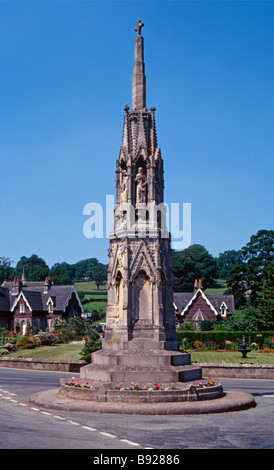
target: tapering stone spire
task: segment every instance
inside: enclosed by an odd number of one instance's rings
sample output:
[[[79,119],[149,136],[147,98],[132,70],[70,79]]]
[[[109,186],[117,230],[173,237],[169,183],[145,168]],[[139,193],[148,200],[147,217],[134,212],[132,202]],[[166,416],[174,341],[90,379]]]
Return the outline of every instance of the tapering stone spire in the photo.
[[[135,28],[137,32],[135,39],[134,58],[134,62],[132,84],[132,111],[137,110],[139,111],[146,108],[146,79],[145,75],[144,54],[144,42],[143,38],[141,34],[141,28],[145,25],[139,19]]]

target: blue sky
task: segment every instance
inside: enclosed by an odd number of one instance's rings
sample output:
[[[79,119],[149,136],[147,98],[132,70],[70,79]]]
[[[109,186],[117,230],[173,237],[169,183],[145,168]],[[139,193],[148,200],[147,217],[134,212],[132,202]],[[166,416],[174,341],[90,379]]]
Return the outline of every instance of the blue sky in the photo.
[[[83,234],[83,207],[90,202],[98,202],[104,207],[106,194],[114,194],[115,164],[122,141],[123,108],[126,103],[131,106],[131,81],[133,68],[134,28],[138,18],[144,22],[145,66],[147,82],[147,107],[155,106],[158,140],[164,161],[166,202],[192,203],[192,243],[202,244],[215,256],[228,249],[240,249],[259,229],[273,229],[273,104],[274,87],[273,34],[274,2],[270,1],[45,1],[2,1],[0,5],[0,59],[1,65],[0,110],[0,151],[1,199],[0,256],[10,257],[16,263],[20,258],[35,253],[50,265],[64,261],[71,263],[91,257],[107,262],[108,239],[86,239]]]

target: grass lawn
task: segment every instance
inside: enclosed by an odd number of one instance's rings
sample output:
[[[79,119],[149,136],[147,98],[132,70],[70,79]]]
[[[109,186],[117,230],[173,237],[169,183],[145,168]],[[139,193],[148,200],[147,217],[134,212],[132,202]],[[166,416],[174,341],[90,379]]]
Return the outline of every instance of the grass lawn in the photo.
[[[58,344],[60,345],[48,346],[43,346],[28,350],[26,348],[25,350],[21,349],[4,357],[13,357],[39,359],[62,360],[80,360],[82,359],[79,354],[84,345],[82,344]]]
[[[220,351],[195,351],[191,353],[191,358],[192,362],[207,363],[242,363],[265,364],[274,364],[274,353],[261,353],[258,351],[252,351],[248,354],[246,359],[241,358],[241,353],[234,351],[230,352]],[[79,354],[83,346],[82,344],[59,344],[61,345],[49,346],[43,346],[30,350],[22,350],[12,353],[4,357],[17,357],[39,359],[55,359],[80,360],[81,358]]]
[[[207,295],[223,295],[225,291],[227,288],[226,281],[221,279],[218,279],[217,278],[215,287],[209,288],[204,290],[204,293]]]
[[[75,282],[75,287],[78,292],[81,292],[98,295],[105,294],[107,293],[107,285],[105,284],[103,285],[98,289],[94,281],[84,281],[82,282]]]
[[[226,352],[228,351],[195,351],[191,353],[191,358],[192,362],[222,363],[226,363],[257,364],[274,364],[274,353],[264,353],[257,351],[252,351],[248,353],[246,358],[242,358],[242,354],[237,351]]]
[[[107,302],[105,301],[93,301],[83,304],[84,311],[88,313],[88,312],[92,312],[92,310],[95,310],[102,313],[105,312],[106,312]]]

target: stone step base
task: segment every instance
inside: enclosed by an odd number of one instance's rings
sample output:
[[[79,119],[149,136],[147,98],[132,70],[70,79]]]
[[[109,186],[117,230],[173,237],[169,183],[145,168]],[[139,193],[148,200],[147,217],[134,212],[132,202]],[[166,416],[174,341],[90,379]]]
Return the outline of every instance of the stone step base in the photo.
[[[148,365],[158,367],[171,365],[175,366],[186,365],[190,365],[190,354],[177,351],[177,352],[161,350],[144,351],[142,354],[140,351],[132,350],[121,351],[115,350],[101,350],[91,355],[92,364],[97,364],[103,366],[142,366],[146,367]]]
[[[116,368],[110,369],[106,367],[93,364],[93,365],[85,367],[81,369],[80,378],[82,381],[87,380],[92,383],[95,384],[102,382],[111,382],[117,384],[121,382],[126,383],[140,383],[144,384],[153,382],[157,382],[171,384],[175,382],[184,382],[197,380],[202,377],[201,369],[195,366],[181,366],[177,368],[148,367],[144,368],[136,367],[125,367],[119,366]]]
[[[159,382],[163,383],[184,382],[197,380],[202,377],[202,368],[191,364],[190,361],[190,354],[178,351],[154,350],[141,352],[138,350],[105,350],[103,349],[92,354],[92,363],[81,368],[80,373],[80,379],[89,381],[95,383],[111,382],[116,383],[125,382],[129,383],[133,382],[144,383]]]

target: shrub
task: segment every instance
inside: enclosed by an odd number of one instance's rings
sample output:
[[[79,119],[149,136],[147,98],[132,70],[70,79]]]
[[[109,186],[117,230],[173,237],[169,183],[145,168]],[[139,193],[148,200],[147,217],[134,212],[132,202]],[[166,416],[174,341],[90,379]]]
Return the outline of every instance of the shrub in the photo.
[[[37,336],[40,341],[42,347],[44,345],[48,345],[50,346],[55,344],[59,342],[58,337],[52,333],[48,332],[42,332],[37,335]]]
[[[220,344],[213,340],[209,340],[202,343],[202,349],[207,350],[215,350],[220,349]]]
[[[62,342],[66,343],[72,341],[76,340],[81,339],[85,337],[89,339],[97,340],[100,336],[92,327],[88,321],[84,319],[80,318],[72,318],[65,326],[59,329],[58,336]]]
[[[193,345],[195,348],[196,349],[200,349],[202,345],[202,342],[197,339],[193,344]]]
[[[9,353],[10,352],[6,349],[1,347],[0,350],[0,356],[8,355]]]
[[[16,344],[21,337],[21,335],[12,335],[14,336],[10,336],[8,341],[10,342],[8,343],[15,344]]]
[[[58,333],[58,338],[61,343],[67,343],[71,341],[74,341],[78,339],[78,335],[75,330],[66,327],[61,329],[60,329]]]
[[[101,340],[99,339],[96,340],[90,339],[81,350],[80,353],[81,358],[86,361],[89,362],[91,362],[91,353],[93,353],[93,352],[101,349],[102,345]]]
[[[18,347],[22,349],[34,349],[35,347],[35,345],[33,341],[27,336],[22,336],[17,342]]]
[[[190,349],[190,344],[188,339],[187,338],[183,338],[181,341],[180,346],[182,350],[186,351]]]
[[[66,326],[66,322],[65,320],[61,318],[56,316],[52,316],[51,321],[51,326],[53,330],[58,330]]]
[[[196,330],[196,326],[194,320],[189,320],[187,319],[179,325],[178,330],[191,331],[192,331]]]

